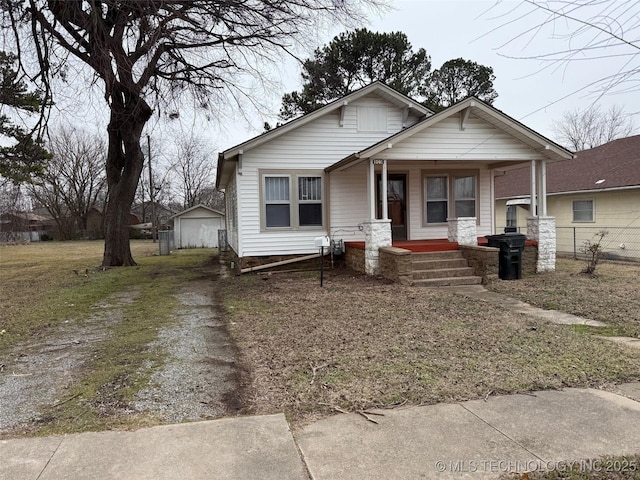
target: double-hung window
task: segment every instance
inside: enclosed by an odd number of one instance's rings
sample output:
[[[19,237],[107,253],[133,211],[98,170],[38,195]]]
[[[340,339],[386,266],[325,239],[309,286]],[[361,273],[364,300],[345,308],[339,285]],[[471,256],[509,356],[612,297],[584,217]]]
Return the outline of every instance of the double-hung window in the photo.
[[[298,225],[302,227],[307,226],[322,226],[322,178],[314,176],[298,176]]]
[[[297,174],[293,173],[266,173],[262,175],[262,222],[263,228],[290,228],[321,227],[323,223],[323,191],[322,176],[302,173]]]
[[[264,176],[265,224],[266,228],[281,227],[291,227],[291,213],[290,176]]]
[[[448,217],[452,216],[456,218],[465,217],[477,217],[478,191],[477,183],[478,175],[465,172],[453,175],[434,173],[425,173],[423,181],[424,191],[424,224],[429,225],[446,223]]]
[[[476,176],[470,175],[465,176],[453,176],[455,211],[455,218],[466,217],[476,217]]]
[[[425,197],[426,201],[425,218],[425,224],[446,223],[448,215],[448,178],[445,174],[441,176],[429,176],[425,177]]]

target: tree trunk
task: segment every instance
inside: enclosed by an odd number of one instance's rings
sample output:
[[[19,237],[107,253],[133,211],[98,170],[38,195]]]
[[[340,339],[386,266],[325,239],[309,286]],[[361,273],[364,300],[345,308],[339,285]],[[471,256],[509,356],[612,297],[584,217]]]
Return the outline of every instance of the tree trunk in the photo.
[[[131,253],[129,240],[130,230],[130,216],[137,186],[144,164],[144,156],[140,144],[142,131],[152,112],[146,102],[138,96],[123,91],[115,93],[111,96],[112,100],[110,121],[107,129],[109,142],[106,167],[108,192],[104,218],[105,232],[105,246],[102,266],[131,266],[136,265]]]

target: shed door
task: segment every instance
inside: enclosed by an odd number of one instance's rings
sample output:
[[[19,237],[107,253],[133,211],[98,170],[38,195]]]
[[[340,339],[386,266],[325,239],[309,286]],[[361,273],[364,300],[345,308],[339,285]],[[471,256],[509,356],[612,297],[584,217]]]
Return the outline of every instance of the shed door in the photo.
[[[220,227],[220,218],[182,218],[180,221],[180,248],[213,248],[218,246],[218,230]]]

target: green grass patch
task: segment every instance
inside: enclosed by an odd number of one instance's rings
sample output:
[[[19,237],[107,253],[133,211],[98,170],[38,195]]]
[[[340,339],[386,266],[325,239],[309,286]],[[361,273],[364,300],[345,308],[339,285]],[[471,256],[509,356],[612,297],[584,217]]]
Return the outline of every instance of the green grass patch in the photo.
[[[151,416],[131,413],[128,404],[140,390],[146,387],[154,370],[161,367],[166,359],[166,352],[160,347],[151,345],[157,338],[159,330],[175,321],[178,301],[174,295],[186,281],[202,275],[200,268],[209,262],[214,252],[204,249],[175,251],[169,256],[137,256],[138,267],[81,270],[78,274],[65,270],[65,279],[57,286],[35,277],[34,284],[47,285],[43,297],[31,291],[34,301],[16,305],[15,311],[20,313],[4,320],[6,332],[0,339],[0,352],[6,354],[24,341],[37,341],[38,337],[55,338],[56,332],[65,330],[65,320],[80,328],[86,322],[89,335],[92,316],[103,315],[108,327],[103,339],[95,345],[90,362],[85,364],[74,385],[63,394],[57,404],[45,409],[34,433],[40,435],[57,434],[118,428],[136,427],[159,422]],[[20,268],[19,261],[5,262],[3,255],[2,269],[15,278],[24,274],[12,272]]]

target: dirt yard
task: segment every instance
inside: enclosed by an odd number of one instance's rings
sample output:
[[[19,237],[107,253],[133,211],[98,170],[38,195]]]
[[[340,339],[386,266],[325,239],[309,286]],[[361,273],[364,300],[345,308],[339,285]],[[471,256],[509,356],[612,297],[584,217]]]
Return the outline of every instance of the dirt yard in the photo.
[[[252,375],[245,402],[257,413],[286,411],[295,424],[302,424],[327,414],[406,404],[414,405],[482,398],[493,395],[577,386],[603,388],[613,383],[640,379],[640,351],[622,348],[571,326],[557,325],[486,304],[471,301],[442,290],[397,285],[346,270],[335,270],[327,273],[325,287],[320,289],[318,273],[278,273],[230,278],[224,285],[224,305],[232,321],[230,330],[239,348],[241,362]],[[564,294],[571,295],[572,281],[566,280]],[[547,281],[539,278],[529,280],[528,289],[536,288],[536,281]],[[594,294],[591,303],[598,303],[598,295]]]

